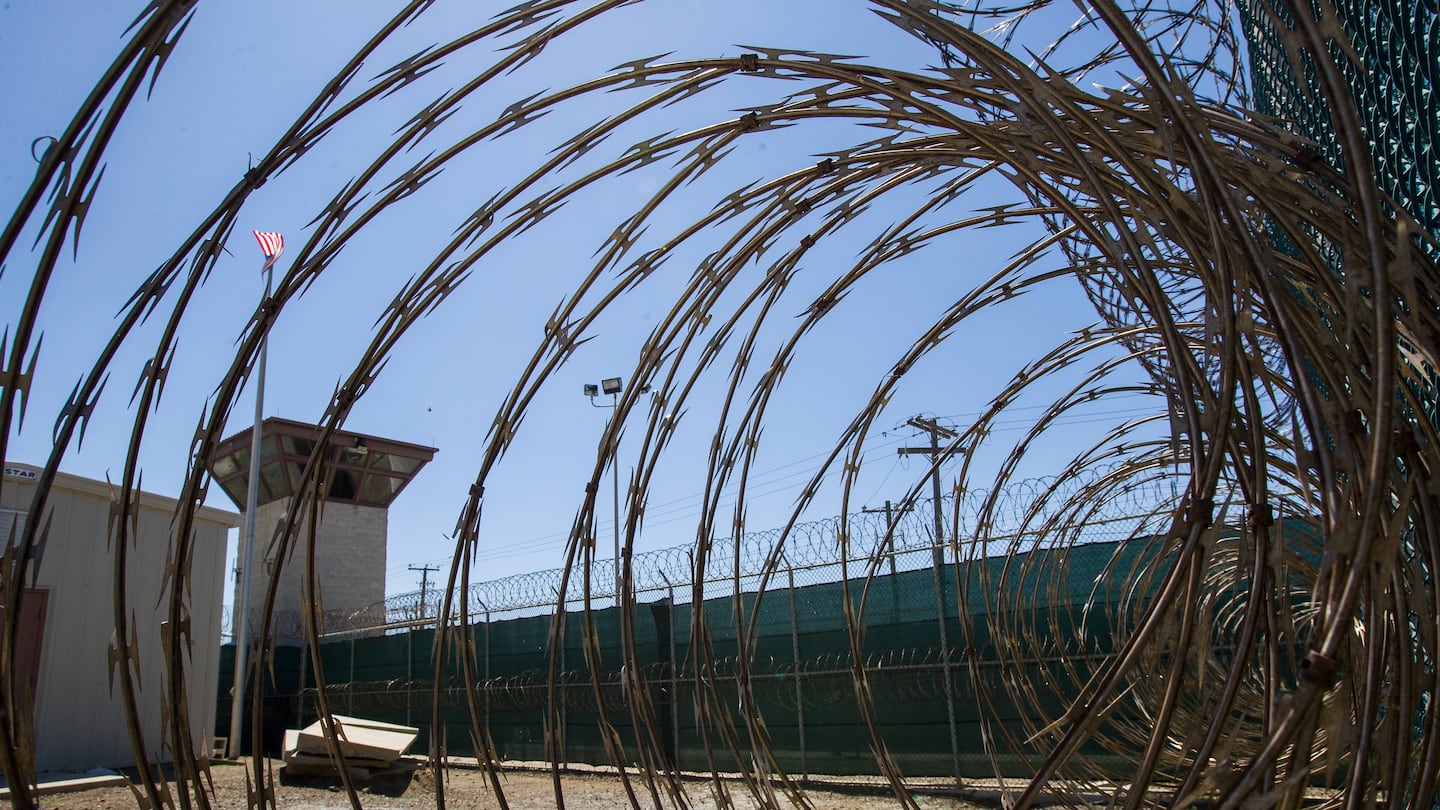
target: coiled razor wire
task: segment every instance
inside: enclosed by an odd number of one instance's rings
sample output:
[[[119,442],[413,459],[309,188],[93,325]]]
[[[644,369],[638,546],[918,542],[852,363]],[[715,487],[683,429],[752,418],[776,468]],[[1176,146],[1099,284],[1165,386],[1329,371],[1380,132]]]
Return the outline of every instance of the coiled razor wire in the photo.
[[[905,513],[896,518],[887,540],[887,520],[881,512],[856,512],[845,517],[856,557],[903,556],[902,552],[930,549],[934,544],[931,500],[921,498]],[[563,569],[548,569],[472,584],[467,609],[472,614],[553,606],[564,574]],[[1158,479],[1145,485],[1134,485],[1103,504],[1101,511],[1089,515],[1084,528],[1093,534],[1085,540],[1110,539],[1140,531],[1142,519],[1174,492],[1170,481]],[[327,634],[370,629],[385,624],[396,624],[441,616],[441,593],[416,591],[391,596],[380,603],[346,613],[326,613],[324,627]],[[756,577],[764,573],[768,553],[782,537],[781,529],[748,532],[741,537],[737,556],[733,538],[712,541],[716,552],[710,559],[703,581],[725,583],[735,576],[732,561],[739,558],[741,579]],[[633,553],[631,565],[635,594],[670,592],[695,577],[690,545]],[[831,565],[841,562],[838,530],[842,523],[839,517],[796,525],[785,538],[785,563],[791,570]],[[994,500],[1004,518],[993,521],[991,532],[1002,537],[1017,531],[1040,494],[1056,482],[1049,479],[1033,479],[1011,483],[1004,494]],[[954,496],[942,498],[942,510],[956,518],[960,536],[970,536],[981,506],[991,500],[987,491],[969,492],[957,509]],[[613,560],[597,560],[592,567],[598,583],[615,582]],[[1085,477],[1095,483],[1107,470],[1086,470]],[[603,584],[596,587],[596,595],[607,595]],[[1065,486],[1078,489],[1078,482],[1070,481]]]
[[[403,108],[396,132],[326,201],[271,297],[257,306],[227,366],[209,374],[175,523],[167,619],[164,740],[145,740],[136,699],[139,655],[123,587],[117,587],[110,662],[137,758],[143,806],[210,805],[185,695],[192,524],[209,486],[207,467],[268,329],[387,212],[419,204],[436,176],[501,142],[551,137],[549,111],[582,107],[600,116],[592,126],[560,134],[526,173],[481,190],[446,244],[417,246],[416,272],[393,297],[322,411],[324,449],[416,325],[505,250],[541,234],[562,206],[642,169],[656,178],[620,216],[544,326],[532,357],[495,413],[456,523],[454,562],[441,599],[435,673],[459,667],[458,683],[432,678],[435,717],[458,688],[478,742],[486,744],[482,681],[466,648],[478,551],[490,541],[483,508],[538,394],[615,309],[673,279],[596,450],[551,599],[584,607],[554,620],[579,622],[596,726],[633,802],[689,806],[689,791],[657,749],[654,704],[634,651],[635,594],[644,587],[633,554],[647,496],[686,413],[707,406],[706,499],[684,567],[693,603],[705,599],[711,573],[728,570],[741,654],[713,661],[706,611],[693,611],[688,669],[710,773],[741,773],[740,788],[715,778],[715,800],[806,804],[805,793],[777,761],[754,696],[759,605],[778,572],[833,536],[846,576],[874,577],[881,558],[854,540],[875,527],[853,517],[866,444],[896,416],[886,408],[972,325],[1064,281],[1079,283],[1097,316],[1020,366],[980,414],[943,434],[926,466],[943,467],[953,498],[936,531],[949,562],[1003,560],[960,586],[1000,621],[1001,686],[974,681],[989,757],[1019,756],[1032,775],[1002,784],[1012,806],[1034,807],[1058,785],[1079,785],[1116,806],[1297,807],[1313,782],[1337,786],[1331,804],[1429,807],[1440,786],[1440,713],[1434,712],[1439,591],[1433,410],[1440,293],[1434,265],[1415,245],[1432,238],[1377,189],[1365,131],[1347,89],[1347,50],[1329,3],[1251,2],[1334,125],[1332,159],[1275,122],[1249,115],[1237,11],[1228,2],[1087,4],[1072,27],[1042,1],[988,7],[928,0],[871,0],[872,25],[912,34],[919,52],[876,60],[778,47],[640,58],[531,95],[527,65],[552,58],[583,65],[571,43],[597,26],[654,12],[655,0],[529,0],[455,36],[447,21],[436,42],[366,82],[358,72],[408,28],[431,24],[433,3],[415,0],[400,8],[195,223],[119,314],[119,325],[54,422],[54,446],[28,513],[45,516],[53,477],[94,411],[122,347],[151,357],[133,394],[133,440],[117,472],[111,543],[116,583],[124,584],[137,499],[139,452],[190,307],[261,186],[307,160],[324,136],[361,126],[359,114]],[[783,526],[747,545],[711,542],[746,535],[747,494],[789,372],[836,323],[848,323],[867,284],[916,256],[964,257],[967,236],[1010,236],[1016,253],[999,267],[962,267],[922,291],[940,307],[901,332],[910,343],[873,380]],[[33,381],[45,379],[36,324],[64,245],[78,238],[117,130],[202,8],[191,0],[153,0],[67,129],[37,152],[38,170],[0,235],[7,273],[29,274],[28,293],[0,348],[0,456],[23,419]],[[1035,632],[1090,521],[1162,478],[1175,484],[1111,561],[1088,604],[1121,630],[1113,655],[1098,661]],[[40,555],[47,520],[34,519],[8,541],[0,570],[6,618],[0,638],[0,759],[15,807],[33,804],[33,732],[21,708],[14,651],[25,575]],[[634,470],[626,491],[620,667],[604,662],[592,607],[608,581],[596,556],[597,498],[624,431]],[[916,807],[873,714],[891,689],[861,654],[862,599],[843,599],[852,655],[833,658],[868,729],[875,761],[901,806]],[[1140,394],[1153,406],[1147,416],[1114,418],[1070,448],[1051,485],[1008,499],[1029,458],[1093,404]],[[328,469],[317,449],[282,531],[282,564],[305,565]],[[745,186],[723,174],[739,147],[813,132],[815,150]],[[574,667],[548,658],[544,725],[556,729]],[[320,716],[335,705],[317,655],[324,604],[304,618]],[[1030,706],[1038,720],[1019,735],[985,714],[1005,701]],[[902,515],[935,491],[925,468],[895,503]],[[145,760],[157,744],[176,755],[175,790]],[[274,804],[263,760],[255,757],[253,803]],[[965,207],[979,188],[1007,190],[1008,203]],[[995,429],[1027,412],[1020,438],[1000,445]],[[480,750],[496,796],[505,803],[495,752]],[[1020,664],[1059,657],[1044,684]],[[975,630],[961,611],[960,636],[941,645],[964,650]],[[733,717],[721,680],[733,678],[744,711]],[[820,498],[835,522],[802,528]],[[461,53],[483,59],[481,69],[449,74]],[[273,579],[260,635],[274,636]],[[624,705],[606,698],[608,672],[617,672]],[[429,75],[453,80],[438,97],[424,95]],[[867,242],[854,260],[826,248]],[[1124,757],[1096,762],[1092,743]],[[740,89],[763,94],[733,110]],[[537,699],[526,680],[514,699]],[[340,768],[353,807],[361,798]],[[1063,708],[1044,713],[1052,689]],[[1090,89],[1119,76],[1120,89]]]

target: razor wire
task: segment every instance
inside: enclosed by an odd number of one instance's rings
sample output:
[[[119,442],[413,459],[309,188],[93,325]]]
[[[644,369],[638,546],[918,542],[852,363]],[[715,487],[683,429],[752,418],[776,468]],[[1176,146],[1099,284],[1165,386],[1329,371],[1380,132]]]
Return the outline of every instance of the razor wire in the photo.
[[[846,517],[850,531],[856,540],[853,552],[858,559],[933,548],[932,500],[920,499],[896,519],[889,548],[882,548],[888,526],[882,512],[856,512]],[[468,609],[472,615],[538,607],[552,608],[564,573],[562,568],[520,574],[475,584],[469,591]],[[441,593],[415,591],[388,596],[385,601],[350,613],[327,613],[326,633],[376,628],[383,611],[385,625],[441,616]],[[1162,478],[1131,487],[1105,502],[1101,511],[1091,515],[1085,526],[1100,530],[1105,538],[1137,529],[1144,515],[1175,496],[1175,482]],[[635,553],[632,558],[636,594],[688,588],[694,581],[692,547],[685,545]],[[786,539],[785,564],[790,569],[826,566],[840,562],[839,517],[797,525]],[[1020,531],[1027,511],[1057,481],[1045,478],[1010,483],[996,499],[990,531],[1003,538]],[[782,534],[780,528],[746,533],[739,541],[740,578],[755,578],[764,572],[768,554]],[[981,505],[992,499],[987,491],[977,490],[958,500],[954,495],[942,498],[942,512],[957,516],[961,533],[966,536],[978,524]],[[735,576],[732,537],[714,541],[715,554],[710,557],[702,582],[724,582]],[[597,560],[593,569],[600,582],[614,582],[613,561]],[[1083,479],[1092,484],[1116,470],[1112,467],[1086,470]],[[1069,480],[1064,486],[1076,492],[1082,487],[1080,480]]]
[[[727,56],[649,56],[496,106],[488,95],[594,26],[656,5],[632,0],[532,0],[407,57],[367,83],[357,73],[401,28],[428,23],[433,3],[416,0],[382,26],[134,292],[113,335],[60,411],[31,514],[45,515],[50,483],[98,404],[119,349],[141,345],[150,358],[135,389],[132,436],[116,489],[111,534],[116,599],[109,659],[137,757],[143,806],[175,806],[173,789],[149,763],[137,700],[139,645],[124,595],[142,442],[180,344],[181,324],[252,196],[387,97],[406,105],[398,131],[355,165],[355,176],[322,205],[308,240],[216,370],[189,450],[169,568],[164,749],[176,753],[181,805],[209,806],[183,684],[193,629],[183,595],[192,589],[190,528],[209,486],[208,462],[269,328],[385,211],[415,204],[443,170],[498,141],[528,137],[550,112],[593,101],[607,110],[463,213],[448,244],[427,254],[378,319],[369,343],[323,405],[322,450],[415,327],[491,259],[574,200],[642,168],[661,172],[566,292],[493,420],[456,522],[454,562],[440,602],[436,673],[455,665],[460,680],[432,679],[436,695],[459,688],[475,738],[485,745],[482,680],[464,646],[484,596],[472,599],[478,548],[493,541],[483,509],[539,393],[627,296],[674,277],[670,303],[639,350],[627,389],[600,438],[557,577],[506,585],[506,593],[551,588],[554,604],[582,603],[578,617],[556,610],[554,633],[578,626],[597,732],[631,796],[686,807],[686,787],[656,750],[654,703],[634,651],[636,595],[659,585],[635,565],[644,502],[688,405],[716,402],[704,504],[684,566],[668,558],[651,570],[687,569],[694,603],[726,581],[738,654],[709,656],[721,619],[693,612],[689,677],[710,774],[739,773],[739,788],[712,778],[717,804],[807,802],[776,756],[755,696],[762,600],[784,572],[839,545],[844,588],[872,582],[885,555],[874,553],[875,518],[854,512],[861,460],[891,401],[963,327],[1058,280],[1078,281],[1097,316],[1017,368],[981,414],[937,440],[928,468],[954,463],[946,545],[938,546],[998,623],[999,681],[971,680],[980,708],[1025,704],[1035,715],[1022,731],[980,718],[991,757],[1017,757],[1029,772],[1005,800],[1031,808],[1059,785],[1079,785],[1117,806],[1296,807],[1312,782],[1336,787],[1343,802],[1427,807],[1440,785],[1440,714],[1434,711],[1440,533],[1435,527],[1435,426],[1426,420],[1440,335],[1436,266],[1416,245],[1433,237],[1379,188],[1364,125],[1347,86],[1354,73],[1330,3],[1256,5],[1330,117],[1337,151],[1322,159],[1308,140],[1247,111],[1235,7],[1227,3],[1090,3],[1057,37],[1042,1],[988,9],[934,0],[872,0],[875,22],[912,36],[926,56],[892,65],[836,54],[762,46]],[[1013,257],[932,292],[944,310],[921,321],[850,417],[781,529],[748,535],[744,497],[787,373],[876,275],[979,230],[1023,224]],[[23,419],[41,345],[36,326],[64,245],[78,239],[118,127],[175,48],[199,4],[154,0],[65,132],[37,154],[38,170],[0,236],[0,257],[20,264],[19,235],[37,232],[29,293],[0,350],[0,457]],[[1062,653],[1050,688],[1025,670],[1054,648],[1039,626],[1097,515],[1172,476],[1175,483],[1105,566],[1084,612],[1123,629],[1115,653],[1093,669]],[[31,805],[33,735],[14,682],[19,601],[45,538],[35,518],[7,546],[0,569],[6,617],[0,638],[0,761],[17,808]],[[620,434],[639,438],[624,530],[618,667],[607,664],[594,603],[609,598],[595,544],[599,480],[619,463]],[[878,667],[861,652],[862,610],[848,594],[840,606],[850,638],[823,671],[845,667],[876,765],[902,807],[916,807],[874,709],[889,699]],[[1066,428],[1065,415],[1141,387],[1154,412],[1096,429],[1049,483],[1011,499],[1030,450]],[[812,154],[751,184],[712,189],[738,146],[801,127],[818,134]],[[312,546],[328,463],[317,448],[280,533],[284,560]],[[1026,395],[1046,403],[989,467],[974,455]],[[417,97],[424,78],[467,49],[485,50],[484,64],[437,97]],[[885,544],[921,537],[917,506],[933,482],[921,473],[897,500],[904,539],[885,524]],[[805,261],[858,229],[874,237],[855,259],[820,261],[822,281]],[[1006,203],[961,212],[967,193],[992,181],[1009,190]],[[550,656],[544,681],[553,695],[579,670]],[[716,196],[672,219],[667,205],[690,189]],[[255,804],[274,803],[262,757],[254,757]],[[309,649],[318,651],[324,604],[301,618]],[[744,83],[770,94],[735,111],[726,92]],[[459,133],[442,126],[467,104],[487,111]],[[960,638],[937,649],[964,648],[977,630],[973,613],[958,612]],[[505,795],[493,751],[480,751],[496,796]],[[273,639],[276,566],[260,630]],[[809,522],[815,500],[834,497],[833,521]],[[605,699],[605,672],[620,677],[624,705]],[[333,714],[325,678],[313,693],[322,719]],[[546,699],[542,726],[559,728],[563,706]],[[965,674],[939,658],[947,694]],[[684,127],[669,127],[665,110],[695,111]],[[338,770],[353,807],[361,801],[344,768]],[[1123,87],[1087,89],[1099,73]],[[627,145],[632,125],[659,127]],[[888,203],[890,224],[866,215]],[[158,337],[137,330],[156,315]]]

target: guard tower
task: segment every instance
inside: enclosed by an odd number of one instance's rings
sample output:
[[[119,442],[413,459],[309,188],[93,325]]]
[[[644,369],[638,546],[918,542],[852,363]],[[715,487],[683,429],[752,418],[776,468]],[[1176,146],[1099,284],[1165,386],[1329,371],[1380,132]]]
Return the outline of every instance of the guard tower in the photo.
[[[383,608],[375,609],[384,600],[388,507],[433,455],[437,449],[364,434],[338,431],[330,437],[328,451],[332,469],[318,529],[315,557],[318,586],[327,624],[338,630],[358,623],[374,625],[384,622]],[[287,517],[307,461],[322,433],[318,425],[269,417],[261,422],[261,459],[255,537],[255,567],[252,572],[250,602],[252,619],[260,616],[265,591],[277,561],[277,529]],[[247,499],[251,431],[247,429],[224,440],[211,458],[210,473],[242,511]],[[303,546],[297,546],[296,556],[286,563],[279,585],[272,628],[279,644],[299,641],[303,600]],[[234,627],[239,627],[240,583],[236,580]],[[304,519],[298,529],[302,544],[309,528]],[[374,616],[363,615],[367,608],[376,611]]]

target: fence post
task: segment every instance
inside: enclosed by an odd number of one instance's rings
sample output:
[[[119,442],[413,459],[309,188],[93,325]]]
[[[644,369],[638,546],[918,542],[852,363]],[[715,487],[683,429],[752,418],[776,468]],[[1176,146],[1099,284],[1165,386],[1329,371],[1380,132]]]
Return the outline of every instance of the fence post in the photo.
[[[570,623],[566,603],[560,599],[559,592],[552,586],[552,592],[555,596],[556,609],[560,612],[561,631],[556,637],[555,642],[558,646],[558,656],[559,682],[557,686],[557,692],[560,698],[559,727],[556,731],[558,738],[558,752],[562,767],[568,767],[567,747],[568,743],[568,708],[569,688],[566,679],[566,651]]]
[[[677,774],[681,771],[679,756],[679,716],[678,667],[676,662],[675,613],[677,606],[674,599],[674,587],[663,570],[658,570],[658,574],[666,584],[667,626],[668,655],[667,660],[669,688],[668,700],[665,705],[669,716],[669,743],[667,747],[670,768]]]
[[[673,615],[674,605],[668,597],[648,604],[656,633],[656,648],[657,662],[671,672],[671,686],[663,691],[659,700],[654,701],[660,726],[661,745],[666,766],[672,771],[678,771],[674,730],[675,696],[673,688],[674,654],[675,649],[673,635],[674,626]],[[636,734],[640,740],[640,731],[637,727]]]
[[[932,553],[932,568],[935,591],[941,658],[952,761],[952,773],[958,786],[961,781],[961,777],[955,707],[954,684],[946,624],[947,607],[944,595],[942,571],[943,563],[943,545],[937,541],[935,549]]]
[[[679,675],[676,660],[675,622],[674,614],[676,606],[674,600],[674,586],[667,588],[667,597],[671,606],[669,617],[670,626],[669,631],[670,661],[671,715],[673,754],[673,768],[678,774],[681,769],[681,763],[679,757],[680,746],[679,697]]]
[[[354,717],[355,713],[354,702],[355,658],[356,638],[352,633],[349,643],[350,650],[349,671],[348,683],[350,688],[347,689],[347,713]]]
[[[307,678],[309,644],[307,636],[309,628],[302,628],[301,638],[300,661],[298,676],[298,684],[296,706],[295,728],[305,728],[305,712],[304,695]]]
[[[408,693],[405,703],[406,707],[405,716],[405,725],[409,726],[413,725],[411,715],[411,706],[414,693],[413,669],[414,635],[418,628],[412,626],[407,632],[406,681],[406,689]]]
[[[491,683],[491,634],[490,630],[491,622],[491,613],[487,606],[484,611],[485,629],[483,671],[484,676],[483,703],[482,714],[486,725],[485,734],[490,735],[490,713],[492,684]]]
[[[794,570],[788,559],[782,556],[786,566],[788,585],[790,615],[792,627],[792,658],[795,688],[799,753],[802,779],[808,779],[808,771],[804,711],[804,701],[801,677],[800,648],[798,638],[798,623],[794,575]]]

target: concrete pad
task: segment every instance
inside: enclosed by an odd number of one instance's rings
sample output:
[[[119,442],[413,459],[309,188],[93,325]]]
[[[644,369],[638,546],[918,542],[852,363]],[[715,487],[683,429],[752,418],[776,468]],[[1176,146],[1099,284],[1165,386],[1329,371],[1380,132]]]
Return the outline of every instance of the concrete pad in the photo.
[[[38,785],[32,792],[38,795],[47,795],[105,787],[127,787],[131,782],[124,776],[117,773],[98,775],[74,774],[43,774],[38,777]],[[8,801],[10,797],[9,787],[0,786],[0,800]]]

